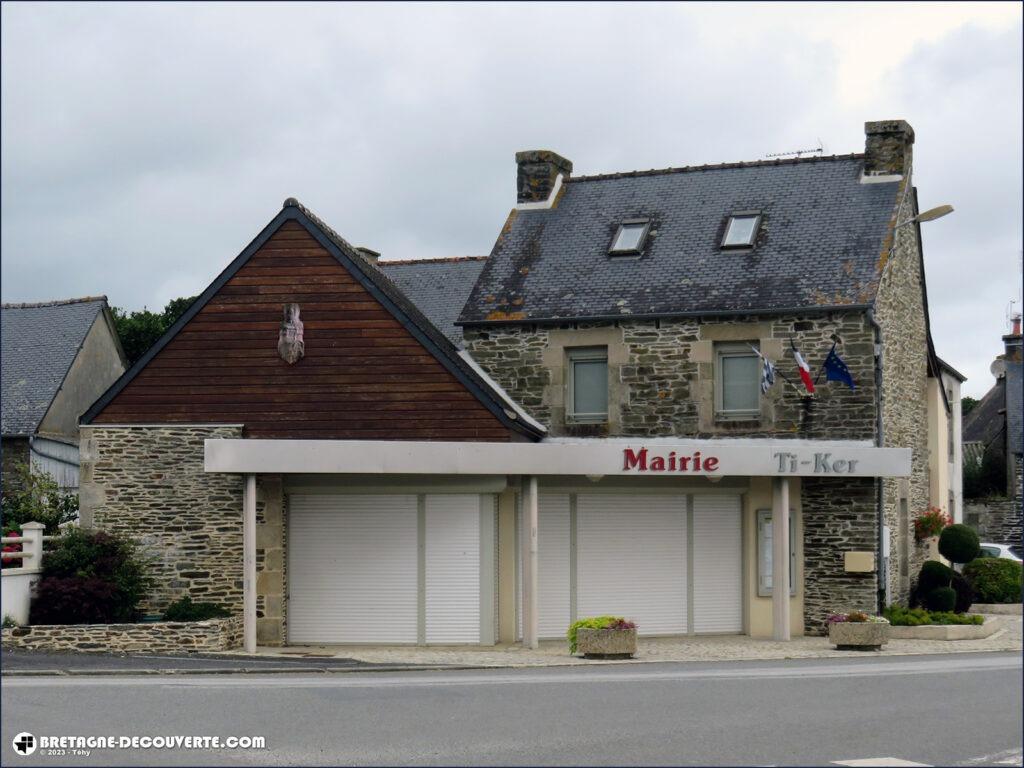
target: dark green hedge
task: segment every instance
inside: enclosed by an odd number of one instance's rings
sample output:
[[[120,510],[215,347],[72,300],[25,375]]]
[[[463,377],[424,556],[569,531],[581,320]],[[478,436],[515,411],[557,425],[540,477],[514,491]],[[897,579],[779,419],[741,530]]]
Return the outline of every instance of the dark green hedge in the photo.
[[[976,601],[980,603],[1020,603],[1022,596],[1022,564],[1006,558],[979,558],[967,564],[962,571],[974,591]]]

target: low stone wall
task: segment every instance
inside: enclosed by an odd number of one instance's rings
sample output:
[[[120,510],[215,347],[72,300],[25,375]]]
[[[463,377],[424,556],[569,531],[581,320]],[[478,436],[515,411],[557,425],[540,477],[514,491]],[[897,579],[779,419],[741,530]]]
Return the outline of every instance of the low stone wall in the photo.
[[[972,605],[969,611],[970,613],[994,615],[1022,615],[1022,604],[1018,603],[1000,604],[981,604],[977,603]]]
[[[109,652],[212,652],[230,650],[242,645],[242,619],[239,615],[227,618],[193,622],[161,622],[134,624],[54,625],[40,625],[20,627],[2,630],[2,646],[6,648],[52,651]]]

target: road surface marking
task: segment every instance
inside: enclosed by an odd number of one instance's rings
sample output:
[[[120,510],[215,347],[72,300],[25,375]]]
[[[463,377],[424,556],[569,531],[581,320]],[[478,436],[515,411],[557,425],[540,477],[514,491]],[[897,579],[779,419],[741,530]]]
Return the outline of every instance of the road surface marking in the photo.
[[[926,764],[893,757],[879,757],[877,758],[868,758],[839,761],[832,761],[832,765],[851,766],[866,768],[872,768],[876,767],[881,768],[905,766],[903,767],[915,767],[930,768],[930,764]]]

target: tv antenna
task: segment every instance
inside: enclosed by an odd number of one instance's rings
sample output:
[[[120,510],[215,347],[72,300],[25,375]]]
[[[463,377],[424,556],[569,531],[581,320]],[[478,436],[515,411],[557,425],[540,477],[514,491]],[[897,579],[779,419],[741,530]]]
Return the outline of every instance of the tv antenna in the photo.
[[[792,156],[798,158],[805,155],[821,155],[824,151],[824,147],[822,141],[818,138],[816,148],[801,149],[775,153],[770,153],[765,155],[765,159],[772,158],[778,158]]]

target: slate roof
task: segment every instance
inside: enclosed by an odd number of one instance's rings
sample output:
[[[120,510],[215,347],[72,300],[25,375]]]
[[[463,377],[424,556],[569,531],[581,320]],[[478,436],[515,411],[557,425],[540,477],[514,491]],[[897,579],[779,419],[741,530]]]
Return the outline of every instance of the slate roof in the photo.
[[[997,439],[1002,437],[1006,423],[1005,407],[1006,403],[1006,382],[1005,377],[1001,377],[963,420],[962,433],[963,442],[981,442],[987,447],[996,443]]]
[[[455,257],[451,258],[396,261],[378,261],[377,265],[454,345],[461,347],[463,342],[462,330],[455,323],[485,265],[486,257]]]
[[[863,155],[846,155],[571,178],[552,209],[513,210],[459,319],[462,323],[742,312],[776,312],[790,309],[872,304],[875,295],[879,264],[896,202],[899,182],[860,184]],[[720,249],[720,243],[727,216],[740,211],[763,211],[764,218],[757,246],[747,253]],[[607,250],[621,220],[650,217],[651,235],[641,257],[608,257]]]
[[[2,435],[34,435],[59,390],[91,327],[106,305],[106,297],[86,297],[77,299],[34,304],[4,304],[1,309],[2,341],[0,345],[0,373],[2,396]]]

